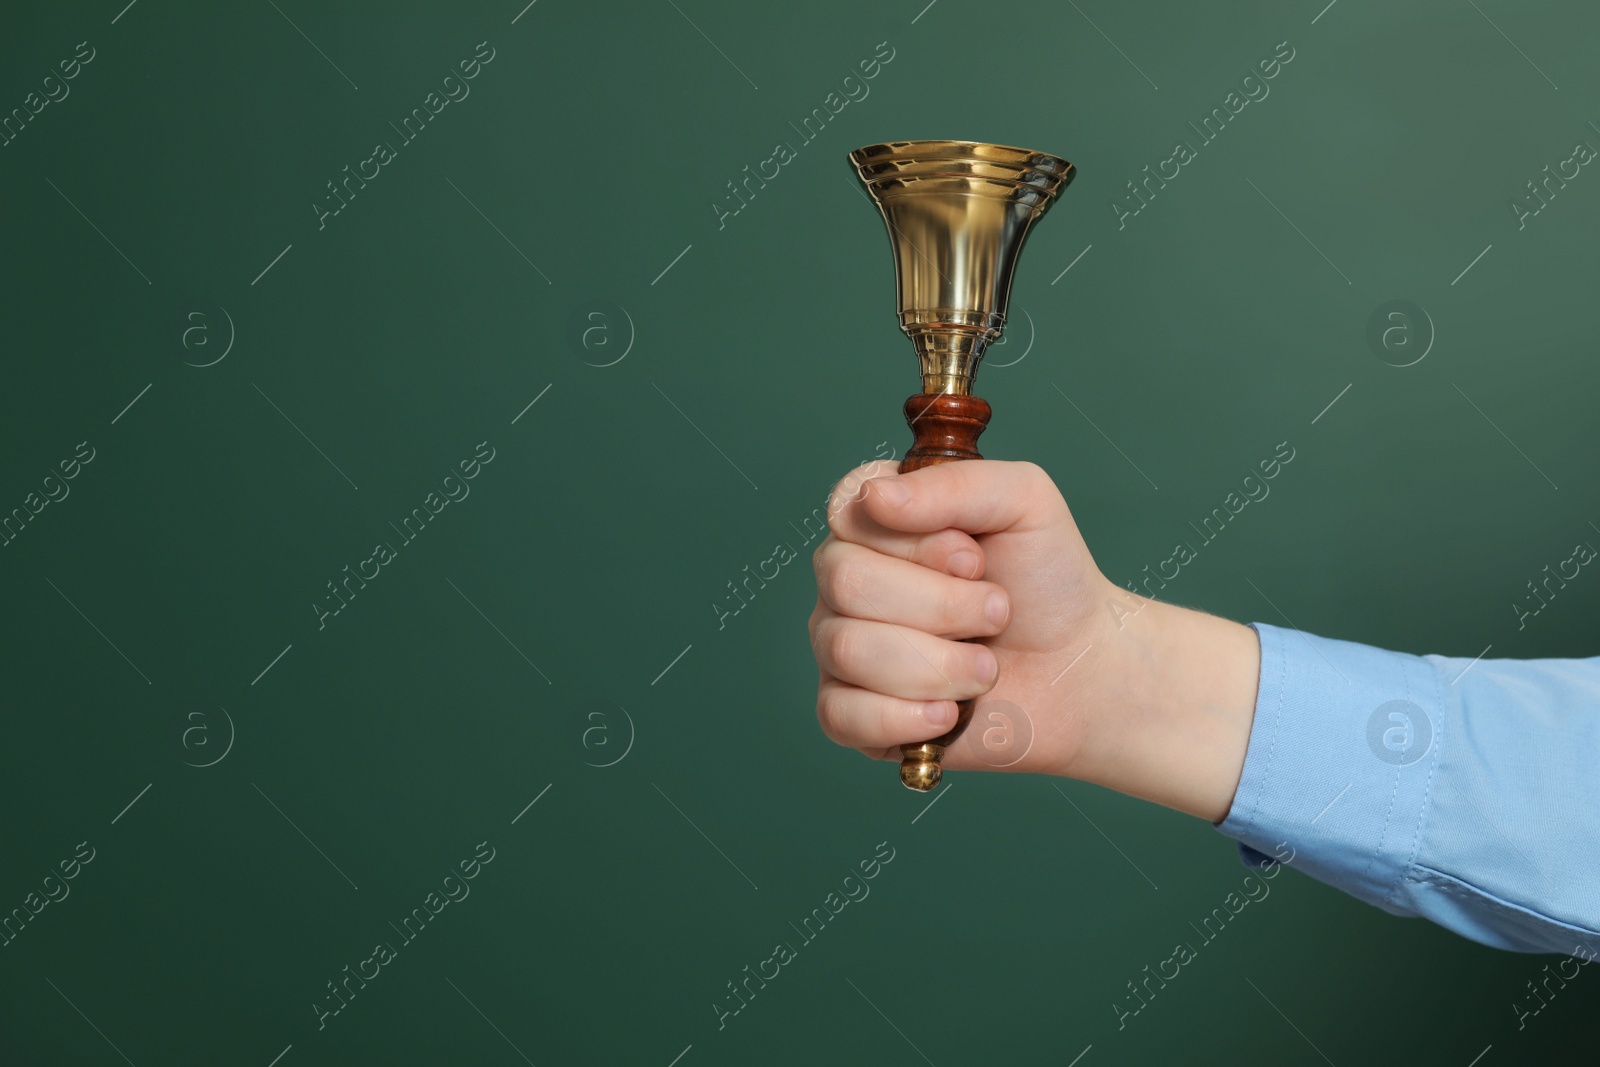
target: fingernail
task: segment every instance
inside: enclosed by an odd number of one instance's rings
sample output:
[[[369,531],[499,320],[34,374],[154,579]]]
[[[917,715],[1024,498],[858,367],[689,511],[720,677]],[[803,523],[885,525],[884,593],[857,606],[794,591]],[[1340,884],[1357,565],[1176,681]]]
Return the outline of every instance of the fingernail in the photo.
[[[956,709],[950,701],[931,701],[924,704],[923,713],[928,722],[935,726],[942,727],[952,724],[956,717]]]
[[[904,504],[910,497],[909,489],[895,477],[884,477],[871,480],[881,497],[892,506],[898,506]]]
[[[972,578],[976,576],[979,564],[979,559],[976,553],[969,550],[961,550],[956,552],[949,558],[948,567],[951,573],[955,576],[965,578]]]
[[[998,675],[998,663],[994,653],[985,647],[979,646],[981,650],[979,656],[977,667],[978,678],[981,683],[987,685],[994,682]]]
[[[990,622],[997,626],[1004,625],[1008,615],[1008,602],[1006,596],[1000,592],[996,591],[990,593],[986,600],[985,607],[985,613]]]

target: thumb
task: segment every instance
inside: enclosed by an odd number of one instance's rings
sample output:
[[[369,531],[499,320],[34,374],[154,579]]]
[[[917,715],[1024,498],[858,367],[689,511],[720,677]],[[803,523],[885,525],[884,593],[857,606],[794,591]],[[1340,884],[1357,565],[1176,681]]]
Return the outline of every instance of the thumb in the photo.
[[[1062,498],[1048,474],[1035,463],[988,460],[967,460],[926,467],[904,474],[873,478],[866,482],[865,509],[870,517],[885,527],[906,532],[930,532],[952,528],[975,534],[1038,529],[1050,524],[1052,504]]]

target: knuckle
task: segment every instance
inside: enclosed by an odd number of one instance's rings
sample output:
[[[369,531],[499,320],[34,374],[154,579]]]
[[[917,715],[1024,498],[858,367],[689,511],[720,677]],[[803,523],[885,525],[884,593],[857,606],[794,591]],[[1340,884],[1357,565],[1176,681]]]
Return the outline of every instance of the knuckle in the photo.
[[[851,473],[846,473],[833,484],[827,499],[826,509],[830,515],[838,509],[843,494],[851,479]]]
[[[845,517],[846,508],[851,498],[842,498],[839,494],[840,490],[837,486],[828,503],[825,517],[830,534],[836,538],[843,538],[849,525]]]
[[[1023,476],[1024,482],[1032,486],[1039,482],[1050,481],[1049,476],[1042,466],[1030,460],[1017,461],[1017,468]]]
[[[814,657],[822,670],[827,671],[829,666],[828,657],[828,631],[836,617],[830,613],[815,615],[809,633],[809,639]]]
[[[860,492],[842,496],[843,482],[834,489],[834,495],[827,499],[827,530],[839,539],[845,539],[846,534],[850,533],[850,519],[848,515],[852,503],[862,497]]]
[[[844,605],[852,605],[861,599],[860,588],[862,565],[835,558],[828,563],[823,580],[830,603],[842,610]]]
[[[831,739],[838,740],[842,735],[841,726],[841,713],[837,688],[826,686],[819,688],[816,710],[819,725],[825,735]]]
[[[829,673],[855,676],[864,661],[864,649],[860,627],[851,625],[847,621],[841,620],[829,627],[825,638],[827,654],[835,669]]]
[[[836,522],[848,504],[860,498],[865,482],[876,474],[875,463],[867,463],[852,469],[836,483],[829,496],[827,507],[827,515],[830,526],[838,533]]]
[[[1047,499],[1058,491],[1052,478],[1046,470],[1034,461],[1021,461],[1024,480],[1025,492],[1041,499]]]

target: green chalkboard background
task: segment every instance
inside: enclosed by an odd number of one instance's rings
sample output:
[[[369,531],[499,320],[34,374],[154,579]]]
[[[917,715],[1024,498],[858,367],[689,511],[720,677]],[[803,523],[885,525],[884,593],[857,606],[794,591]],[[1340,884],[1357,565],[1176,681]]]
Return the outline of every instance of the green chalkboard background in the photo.
[[[1600,579],[1579,580],[1521,629],[1512,606],[1529,580],[1599,533],[1595,271],[1600,179],[1587,165],[1544,205],[1525,186],[1600,139],[1600,21],[1589,4],[1454,0],[1407,3],[815,2],[487,0],[439,4],[99,0],[9,8],[0,19],[0,249],[0,513],[24,510],[0,553],[5,658],[0,913],[29,916],[0,950],[0,1059],[9,1064],[698,1064],[1535,1063],[1591,1046],[1600,979],[1580,979],[1519,1030],[1514,1007],[1550,959],[1495,952],[1287,873],[1145,1011],[1119,1030],[1112,1003],[1245,875],[1231,843],[1195,820],[1075,782],[965,773],[929,803],[816,727],[809,550],[719,626],[728,583],[773,554],[851,466],[908,440],[899,405],[918,386],[912,349],[896,329],[889,246],[844,157],[876,140],[967,137],[1057,152],[1081,170],[1022,256],[1009,333],[978,383],[996,410],[985,454],[1038,461],[1056,477],[1106,574],[1123,582],[1157,559],[1282,440],[1297,459],[1167,595],[1216,612],[1414,652],[1522,657],[1594,654]],[[894,859],[744,1010],[720,1021],[714,1004],[877,851]],[[1293,56],[1211,144],[1191,129],[1277,50]],[[1136,215],[1114,206],[1183,139],[1199,151]],[[781,142],[797,156],[735,215],[727,187]],[[335,616],[329,588],[383,541],[396,553]],[[852,85],[857,96],[806,144],[790,126]],[[462,493],[408,542],[397,525],[447,485]],[[439,111],[407,142],[399,126],[432,92]],[[399,926],[432,895],[440,910],[408,940]],[[376,966],[378,976],[336,1001],[328,984]],[[377,175],[336,200],[328,184],[364,167]]]

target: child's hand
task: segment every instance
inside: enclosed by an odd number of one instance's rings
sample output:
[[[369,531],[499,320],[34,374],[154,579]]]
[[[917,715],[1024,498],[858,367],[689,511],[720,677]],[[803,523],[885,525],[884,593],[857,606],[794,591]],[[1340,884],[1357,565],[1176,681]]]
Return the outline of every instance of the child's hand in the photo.
[[[1099,572],[1062,496],[1044,470],[1031,463],[976,460],[949,463],[896,476],[892,462],[869,463],[840,482],[829,505],[831,531],[814,556],[820,598],[810,620],[811,643],[820,668],[817,716],[829,738],[879,759],[899,759],[898,745],[937,738],[954,724],[957,700],[979,696],[971,724],[943,757],[948,769],[997,768],[1077,776],[1217,820],[1225,817],[1242,764],[1254,705],[1258,652],[1253,632],[1233,623],[1144,599],[1115,586]]]

